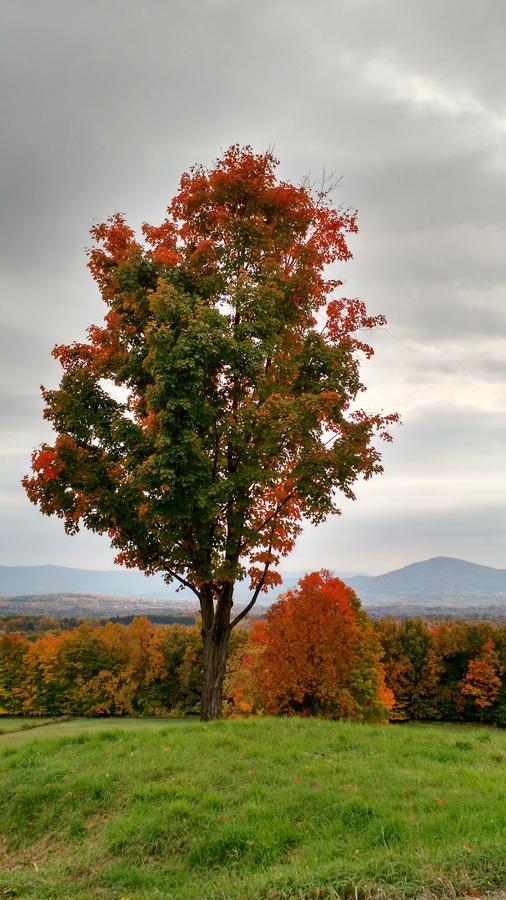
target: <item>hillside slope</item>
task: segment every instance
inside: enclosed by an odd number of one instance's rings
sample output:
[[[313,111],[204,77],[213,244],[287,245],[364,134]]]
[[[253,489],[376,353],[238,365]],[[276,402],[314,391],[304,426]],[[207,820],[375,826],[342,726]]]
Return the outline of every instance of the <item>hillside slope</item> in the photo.
[[[250,900],[313,897],[456,897],[506,886],[503,734],[475,728],[393,726],[375,727],[307,719],[253,719],[212,723],[161,721],[129,724],[127,720],[89,722],[81,733],[78,722],[50,725],[26,734],[0,734],[0,884],[5,896],[32,898],[177,898],[181,900]]]

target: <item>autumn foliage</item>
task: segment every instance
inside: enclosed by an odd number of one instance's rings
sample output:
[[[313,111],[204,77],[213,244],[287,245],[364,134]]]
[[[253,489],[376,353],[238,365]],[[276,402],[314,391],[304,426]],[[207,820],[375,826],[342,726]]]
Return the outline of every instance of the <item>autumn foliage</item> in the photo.
[[[465,720],[494,722],[506,726],[506,627],[483,623],[452,623],[428,626],[417,620],[406,620],[402,622],[380,621],[374,625],[382,646],[386,682],[396,698],[390,717],[395,721],[414,719],[418,720],[453,721]]]
[[[242,666],[230,683],[230,690],[237,710],[260,709],[271,714],[300,714],[364,720],[384,720],[393,702],[393,696],[384,683],[380,646],[375,633],[354,592],[341,581],[325,570],[305,576],[294,590],[288,592],[272,606],[265,620],[254,622],[249,641],[242,650]]]
[[[81,625],[77,628],[59,633],[50,632],[31,641],[21,636],[11,635],[0,637],[0,714],[108,716],[113,715],[166,715],[170,712],[188,713],[197,711],[200,699],[202,655],[199,629],[180,625],[156,626],[142,617],[127,625],[110,622],[102,626]]]
[[[89,267],[106,307],[103,325],[91,325],[86,340],[55,347],[53,354],[64,370],[58,390],[43,389],[45,416],[56,432],[55,440],[33,452],[32,473],[23,480],[27,495],[46,514],[62,517],[69,535],[83,527],[108,536],[120,563],[181,581],[197,595],[201,607],[204,650],[203,718],[219,716],[222,683],[231,629],[239,623],[262,591],[279,582],[278,563],[293,547],[304,517],[317,524],[339,508],[339,495],[352,499],[354,483],[382,471],[377,438],[390,440],[389,427],[397,416],[364,412],[356,402],[364,388],[360,379],[359,358],[373,354],[363,334],[384,323],[384,317],[369,315],[362,300],[338,296],[342,283],[332,267],[351,258],[346,236],[357,231],[356,212],[334,207],[327,190],[278,180],[273,153],[256,154],[248,147],[231,146],[209,169],[198,165],[185,174],[160,226],[145,225],[138,237],[119,213],[93,228]],[[244,611],[232,612],[235,581],[248,577],[252,596]]]
[[[324,573],[313,573],[273,608],[270,617],[233,632],[225,682],[224,711],[230,715],[266,714],[313,715],[380,721],[387,715],[393,721],[479,721],[506,726],[506,627],[476,622],[427,626],[416,620],[370,622],[351,591]],[[129,624],[82,625],[57,631],[54,620],[45,634],[36,631],[0,633],[0,715],[36,716],[183,715],[199,711],[203,661],[199,627],[154,624],[142,617]],[[314,614],[321,609],[320,624],[313,622]]]
[[[501,672],[502,668],[499,657],[496,651],[493,639],[488,637],[479,656],[475,659],[469,660],[462,687],[462,693],[466,696],[472,698],[477,707],[484,709],[492,706],[499,696],[502,686]]]

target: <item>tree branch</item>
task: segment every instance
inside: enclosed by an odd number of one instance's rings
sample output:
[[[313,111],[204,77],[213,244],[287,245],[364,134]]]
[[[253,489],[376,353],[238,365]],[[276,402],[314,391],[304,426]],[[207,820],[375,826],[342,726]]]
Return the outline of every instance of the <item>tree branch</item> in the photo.
[[[167,574],[170,575],[171,579],[174,579],[178,581],[184,586],[191,590],[197,597],[200,601],[201,597],[200,593],[197,588],[188,581],[175,573],[173,570],[167,569]]]
[[[276,508],[264,521],[261,525],[253,530],[257,533],[261,532],[270,521],[277,516],[285,504],[296,495],[296,490],[292,490],[294,491],[289,492],[281,502],[277,504]]]
[[[264,570],[258,583],[255,589],[251,599],[247,605],[232,621],[230,625],[231,630],[245,617],[255,604],[261,590],[264,585],[270,567],[271,561],[269,558],[265,563]],[[268,548],[268,554],[271,555],[272,549],[274,526],[271,531],[271,536]]]
[[[230,624],[230,628],[233,629],[249,612],[255,604],[262,588],[265,583],[265,579],[269,570],[270,562],[265,564],[264,571],[255,589],[251,599],[245,608],[234,618]]]

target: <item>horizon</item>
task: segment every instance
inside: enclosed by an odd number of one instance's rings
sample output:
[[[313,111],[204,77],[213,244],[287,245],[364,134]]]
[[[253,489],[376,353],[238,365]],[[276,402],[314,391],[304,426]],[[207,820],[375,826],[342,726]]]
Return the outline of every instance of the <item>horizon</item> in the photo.
[[[456,562],[479,567],[492,569],[506,572],[506,568],[487,565],[463,558],[443,555],[438,555],[414,561],[397,567],[376,573],[367,572],[363,570],[344,570],[333,567],[319,567],[328,569],[339,576],[376,578],[413,567],[438,561]],[[0,563],[0,569],[6,568],[10,569],[17,568],[50,568],[67,569],[71,571],[77,571],[110,574],[120,572],[137,574],[149,578],[163,577],[163,571],[147,575],[142,570],[135,568],[128,568],[118,565],[111,568],[91,568],[83,566],[71,566],[54,563],[30,564],[11,564]],[[298,575],[302,576],[313,570],[307,569],[296,569],[280,567],[279,571],[281,575],[292,576]]]

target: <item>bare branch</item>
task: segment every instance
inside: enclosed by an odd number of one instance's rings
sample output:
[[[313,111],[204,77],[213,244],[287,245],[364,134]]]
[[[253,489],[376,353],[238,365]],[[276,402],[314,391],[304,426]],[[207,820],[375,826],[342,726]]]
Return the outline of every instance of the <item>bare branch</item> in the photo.
[[[167,569],[167,575],[169,575],[171,579],[174,579],[180,582],[180,584],[186,587],[192,591],[196,595],[199,600],[201,596],[200,593],[194,585],[174,572],[173,570]]]
[[[261,590],[265,583],[265,579],[269,570],[270,565],[270,561],[265,564],[265,566],[262,575],[255,589],[251,599],[247,605],[231,622],[230,627],[232,629],[246,616],[256,603]]]
[[[265,563],[263,572],[259,581],[255,589],[251,599],[245,608],[234,619],[231,623],[230,628],[232,629],[245,617],[255,604],[261,590],[264,585],[271,563],[271,559],[267,559]],[[272,551],[272,547],[274,532],[274,523],[271,530],[271,535],[267,552],[270,555]]]

